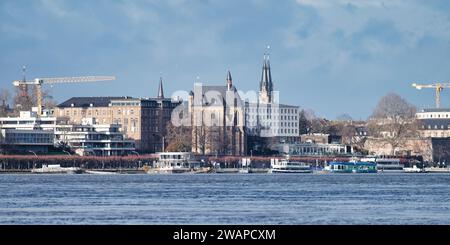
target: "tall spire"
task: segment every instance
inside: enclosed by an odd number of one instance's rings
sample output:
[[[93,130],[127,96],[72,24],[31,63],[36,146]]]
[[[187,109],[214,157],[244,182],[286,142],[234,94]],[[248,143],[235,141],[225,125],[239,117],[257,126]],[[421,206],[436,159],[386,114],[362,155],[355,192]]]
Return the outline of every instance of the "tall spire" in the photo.
[[[268,45],[267,50],[264,54],[263,64],[262,73],[260,84],[260,101],[263,102],[267,103],[271,103],[272,99],[273,84],[271,74],[271,72],[268,49],[269,51],[270,47]]]
[[[227,86],[228,90],[231,90],[233,85],[232,82],[232,78],[230,70],[228,70],[227,75],[226,82],[227,80]]]
[[[164,99],[164,94],[163,90],[162,77],[160,77],[160,81],[158,90],[158,94],[157,98],[160,99]]]
[[[271,73],[271,69],[270,65],[269,54],[267,54],[266,59],[266,65],[268,76],[268,90],[271,94],[273,90],[273,85]]]

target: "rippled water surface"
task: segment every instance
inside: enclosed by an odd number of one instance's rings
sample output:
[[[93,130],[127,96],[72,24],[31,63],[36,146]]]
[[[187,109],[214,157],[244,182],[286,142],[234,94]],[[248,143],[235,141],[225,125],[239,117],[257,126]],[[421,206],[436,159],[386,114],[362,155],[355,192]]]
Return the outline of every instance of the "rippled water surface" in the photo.
[[[251,174],[155,175],[33,175],[20,174],[16,175],[0,175],[0,224],[7,224],[450,224],[450,174],[329,174],[325,175],[307,174],[290,175],[276,174]]]

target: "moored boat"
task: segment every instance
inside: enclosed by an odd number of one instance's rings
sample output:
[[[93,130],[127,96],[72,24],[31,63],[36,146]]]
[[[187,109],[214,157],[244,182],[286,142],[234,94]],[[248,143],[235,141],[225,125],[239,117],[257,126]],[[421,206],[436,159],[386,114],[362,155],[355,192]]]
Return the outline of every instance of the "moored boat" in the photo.
[[[240,171],[240,169],[238,168],[215,168],[214,172],[217,173],[239,173]]]
[[[363,158],[362,157],[361,162],[367,162],[376,163],[377,171],[379,173],[401,173],[405,172],[404,169],[404,164],[400,162],[400,159],[396,158],[391,158],[385,157],[379,156],[381,157],[375,156],[368,156],[370,157]]]
[[[450,173],[450,168],[446,167],[429,167],[424,169],[424,172],[429,173]]]
[[[352,161],[348,162],[330,162],[328,167],[327,170],[333,173],[377,173],[377,167],[376,163],[368,162],[355,161]]]
[[[412,166],[414,167],[408,167],[404,168],[405,173],[424,173],[425,171],[425,169],[421,168],[419,168],[415,165]]]
[[[83,171],[87,174],[103,175],[108,175],[119,174],[116,172],[104,171],[88,170]]]
[[[271,169],[268,171],[271,173],[311,173],[313,172],[311,167],[309,164],[302,162],[291,161],[288,159],[281,159],[283,160],[275,159],[271,159]]]
[[[41,168],[32,169],[31,171],[32,173],[49,174],[79,174],[83,172],[84,171],[80,168],[74,167],[61,167],[60,164],[43,164]]]
[[[202,173],[210,171],[204,166],[203,162],[196,160],[194,154],[190,152],[162,152],[158,154],[158,160],[153,167],[147,169],[146,172],[149,174],[154,174],[191,173]]]

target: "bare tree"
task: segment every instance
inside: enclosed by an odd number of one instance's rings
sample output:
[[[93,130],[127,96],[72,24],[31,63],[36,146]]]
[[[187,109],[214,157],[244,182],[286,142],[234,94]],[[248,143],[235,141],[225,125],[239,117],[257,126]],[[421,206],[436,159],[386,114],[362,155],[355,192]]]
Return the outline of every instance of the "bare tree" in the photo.
[[[9,90],[2,88],[0,91],[0,116],[6,116],[8,112],[7,109],[8,109],[7,107],[9,106],[10,94]]]
[[[13,99],[14,107],[15,112],[18,113],[18,111],[30,111],[33,105],[33,101],[32,97],[28,94],[28,88],[25,88],[17,87],[15,91],[15,94]]]
[[[367,139],[367,135],[360,135],[358,131],[358,127],[356,126],[352,123],[348,124],[344,124],[341,129],[340,134],[342,138],[342,143],[345,144],[350,145],[354,147],[359,151],[363,151],[364,150],[364,146]]]
[[[50,109],[54,108],[57,104],[56,99],[55,101],[52,95],[51,96],[51,91],[48,89],[43,89],[41,90],[42,102],[42,106],[46,109]],[[34,106],[37,106],[37,90],[36,86],[33,86],[32,92],[34,96],[32,96],[32,102]]]
[[[345,113],[343,114],[342,114],[336,117],[337,120],[340,121],[352,121],[353,119],[349,114]]]
[[[404,143],[406,139],[417,135],[417,127],[414,115],[415,117],[416,108],[398,95],[394,93],[390,93],[380,99],[369,121],[369,129],[373,135],[379,139],[382,143],[391,147],[391,154],[394,155],[396,148],[401,147]]]
[[[166,142],[168,143],[167,150],[169,151],[180,152],[184,152],[191,151],[192,143],[192,138],[191,127],[186,126],[182,125],[177,127],[178,126],[174,126],[170,121],[167,123],[166,130]]]
[[[311,123],[309,119],[308,121],[307,112],[306,114],[305,110],[301,110],[300,114],[299,115],[299,130],[300,134],[307,134],[311,129]]]

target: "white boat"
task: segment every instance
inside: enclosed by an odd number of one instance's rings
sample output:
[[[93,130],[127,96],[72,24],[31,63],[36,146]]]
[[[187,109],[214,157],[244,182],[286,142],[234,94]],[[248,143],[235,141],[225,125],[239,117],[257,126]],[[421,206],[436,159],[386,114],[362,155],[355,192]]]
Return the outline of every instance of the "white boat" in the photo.
[[[240,169],[238,168],[215,168],[214,172],[217,173],[222,173],[226,174],[229,173],[239,173],[240,171]]]
[[[202,173],[208,171],[202,166],[202,162],[196,161],[193,153],[187,152],[162,152],[158,153],[159,157],[157,162],[155,163],[153,167],[148,169],[147,172],[149,174],[161,174],[184,173]]]
[[[238,171],[238,173],[245,174],[249,173],[249,169],[247,168],[240,168]]]
[[[85,169],[85,173],[89,174],[102,175],[108,175],[119,174],[116,172],[102,171],[86,170]]]
[[[33,173],[52,174],[78,174],[83,172],[81,168],[73,167],[61,167],[60,164],[43,164],[41,168],[33,169],[30,171]]]
[[[283,160],[275,159],[271,159],[271,169],[268,171],[271,173],[311,173],[313,172],[310,165],[306,163],[302,162],[299,162],[291,161],[288,159],[281,159]]]
[[[412,166],[414,167],[405,167],[404,170],[405,173],[421,173],[425,172],[424,169],[420,168],[419,168],[415,165]]]
[[[430,168],[425,168],[424,171],[428,173],[450,173],[450,168],[446,167],[428,167]]]
[[[377,156],[372,157],[368,156],[370,157],[362,158],[361,161],[364,162],[369,162],[376,163],[377,171],[379,173],[401,173],[405,172],[404,168],[404,164],[402,164],[398,158],[397,158],[375,157]]]

